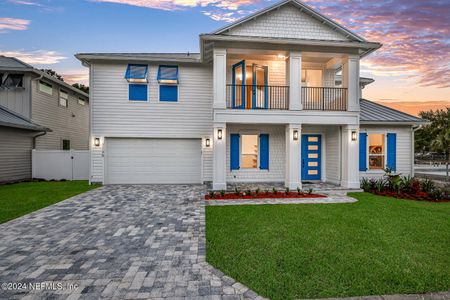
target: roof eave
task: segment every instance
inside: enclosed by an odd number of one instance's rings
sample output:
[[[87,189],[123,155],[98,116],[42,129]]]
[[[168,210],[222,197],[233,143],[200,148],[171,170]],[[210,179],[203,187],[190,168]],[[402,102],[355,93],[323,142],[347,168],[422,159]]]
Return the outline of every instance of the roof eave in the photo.
[[[363,125],[406,125],[410,126],[421,125],[425,125],[431,123],[427,121],[368,121],[360,120],[360,124]]]
[[[147,62],[160,62],[165,63],[169,62],[180,63],[202,63],[201,59],[194,58],[182,59],[158,57],[151,57],[127,56],[120,56],[120,57],[112,55],[98,55],[86,53],[79,53],[74,56],[83,63],[89,64],[95,61],[117,61],[122,62],[120,61]]]

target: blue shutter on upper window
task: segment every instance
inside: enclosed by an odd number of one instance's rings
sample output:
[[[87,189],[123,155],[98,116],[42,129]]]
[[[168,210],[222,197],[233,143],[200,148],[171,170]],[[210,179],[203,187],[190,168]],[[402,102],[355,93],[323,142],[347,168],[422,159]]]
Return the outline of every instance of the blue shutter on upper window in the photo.
[[[359,136],[360,137],[359,142],[359,171],[365,172],[367,169],[367,133],[360,133]]]
[[[260,134],[260,169],[264,170],[268,170],[269,168],[269,135],[267,134]]]
[[[158,69],[157,79],[160,84],[178,84],[178,66],[164,66],[160,65]]]
[[[388,168],[394,170],[392,171],[396,171],[396,133],[388,133],[387,136],[387,166]]]
[[[129,100],[134,101],[147,101],[147,85],[137,84],[129,84]]]
[[[179,101],[178,100],[178,86],[176,85],[160,85],[160,101],[175,102]]]
[[[133,64],[129,64],[126,71],[125,76],[125,80],[126,78],[128,82],[137,83],[147,83],[147,78],[148,66],[146,65]]]
[[[236,170],[240,169],[239,159],[240,151],[240,135],[238,134],[231,134],[230,137],[230,166],[231,170]]]

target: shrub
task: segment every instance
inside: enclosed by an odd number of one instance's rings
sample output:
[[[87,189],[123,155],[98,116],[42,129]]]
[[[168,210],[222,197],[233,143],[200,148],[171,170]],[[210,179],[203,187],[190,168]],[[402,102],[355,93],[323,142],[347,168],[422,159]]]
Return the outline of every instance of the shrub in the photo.
[[[428,193],[432,191],[435,187],[435,185],[433,181],[429,179],[426,179],[422,181],[421,186],[422,191]]]
[[[442,192],[439,188],[435,188],[430,192],[428,193],[432,200],[436,200],[437,201],[442,200],[444,199],[444,195],[443,190]]]
[[[288,195],[290,191],[289,187],[286,187],[285,190],[286,195]]]
[[[253,192],[249,189],[247,189],[246,192],[246,194],[250,196],[252,193]]]
[[[274,187],[273,186],[272,191],[275,195],[276,194],[278,193],[278,190]]]
[[[300,187],[297,187],[297,192],[299,195],[303,194],[302,189],[301,191]]]
[[[260,194],[260,188],[258,188],[255,190],[255,194],[258,195]]]
[[[313,189],[311,188],[308,189],[308,193],[310,196],[313,192]]]
[[[220,194],[223,198],[225,195],[225,190],[222,189],[220,192]]]
[[[363,191],[366,192],[370,192],[371,190],[371,185],[370,181],[366,178],[362,178],[360,184],[361,189],[365,190]]]
[[[235,195],[239,195],[238,196],[240,195],[240,191],[236,186],[235,189]]]
[[[384,191],[386,187],[386,184],[384,180],[382,179],[378,179],[380,180],[376,180],[376,185],[375,187],[377,191],[378,192],[380,193]]]
[[[215,195],[214,191],[210,191],[209,194],[209,196],[212,200],[215,196]]]
[[[398,184],[399,191],[406,193],[412,193],[413,187],[412,189],[413,183],[413,178],[410,176],[406,176],[401,178]]]

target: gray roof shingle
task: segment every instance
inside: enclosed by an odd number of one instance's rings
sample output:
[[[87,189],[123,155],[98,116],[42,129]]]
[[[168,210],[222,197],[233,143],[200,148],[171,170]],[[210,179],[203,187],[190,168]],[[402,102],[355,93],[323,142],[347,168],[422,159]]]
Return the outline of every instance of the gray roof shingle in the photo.
[[[429,121],[408,114],[388,107],[382,105],[369,100],[364,99],[360,99],[360,110],[361,108],[360,117],[360,122],[364,124],[391,123],[397,123],[415,124],[426,123]]]
[[[0,106],[0,126],[12,127],[34,131],[52,131],[49,129],[44,127],[32,122],[32,121],[21,116],[2,106]]]

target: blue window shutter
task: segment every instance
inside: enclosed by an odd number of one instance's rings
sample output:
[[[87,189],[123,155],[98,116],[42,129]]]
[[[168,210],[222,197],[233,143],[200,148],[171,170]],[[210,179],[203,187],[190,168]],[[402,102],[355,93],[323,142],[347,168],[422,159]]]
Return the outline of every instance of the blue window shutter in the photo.
[[[267,134],[260,134],[260,169],[264,170],[268,170],[269,168],[269,135]]]
[[[387,136],[387,167],[395,171],[396,171],[396,133],[388,133]]]
[[[360,133],[359,146],[359,171],[361,171],[365,172],[367,169],[367,133]]]
[[[136,101],[147,101],[147,85],[145,84],[129,84],[129,100]]]
[[[160,101],[178,102],[178,86],[176,85],[160,85]]]
[[[238,170],[240,167],[239,161],[240,145],[240,135],[238,134],[231,134],[230,137],[230,164],[231,170]]]

